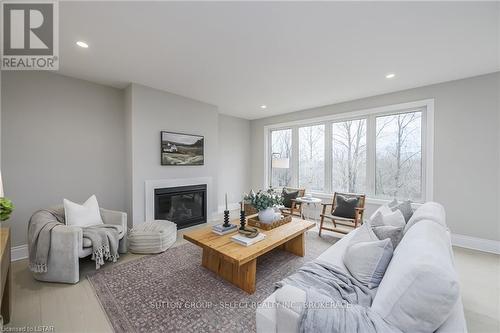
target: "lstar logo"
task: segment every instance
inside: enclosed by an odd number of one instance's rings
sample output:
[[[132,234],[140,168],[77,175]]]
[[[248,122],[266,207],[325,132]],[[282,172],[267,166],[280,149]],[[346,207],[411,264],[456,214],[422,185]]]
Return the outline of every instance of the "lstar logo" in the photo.
[[[2,28],[2,33],[3,41],[1,44],[2,49],[1,54],[1,70],[57,70],[59,65],[58,52],[58,3],[54,1],[24,2],[17,1],[3,1],[1,6]]]

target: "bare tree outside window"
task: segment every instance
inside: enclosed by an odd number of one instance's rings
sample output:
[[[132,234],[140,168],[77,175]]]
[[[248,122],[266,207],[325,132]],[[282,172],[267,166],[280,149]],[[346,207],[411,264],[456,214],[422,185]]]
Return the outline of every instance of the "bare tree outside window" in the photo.
[[[308,190],[317,191],[324,191],[325,149],[325,125],[315,125],[299,128],[299,186]]]
[[[332,134],[333,138],[332,145],[333,158],[332,187],[333,191],[355,193],[364,193],[366,190],[366,119],[361,119],[332,123]]]
[[[376,193],[377,197],[407,199],[418,201],[422,200],[422,149],[421,145],[422,127],[422,112],[412,112],[386,116],[376,117]]]
[[[285,129],[283,130],[273,130],[271,133],[271,158],[291,158],[292,144],[292,129]],[[271,185],[274,187],[280,187],[289,186],[291,182],[291,172],[290,168],[272,168],[271,177]]]

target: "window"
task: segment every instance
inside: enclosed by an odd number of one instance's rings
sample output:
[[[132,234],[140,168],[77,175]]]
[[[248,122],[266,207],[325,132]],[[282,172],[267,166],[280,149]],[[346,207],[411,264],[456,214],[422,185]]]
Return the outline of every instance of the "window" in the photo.
[[[266,127],[268,151],[266,174],[267,184],[277,187],[289,186],[306,188],[309,192],[328,194],[339,192],[366,193],[369,199],[389,200],[393,198],[409,199],[417,203],[432,199],[433,100],[427,100],[383,107],[374,109],[333,115],[325,117]]]
[[[366,187],[365,181],[366,175],[366,119],[361,119],[332,123],[332,151],[333,155],[332,172],[332,187],[335,191],[351,193],[366,193]]]
[[[325,155],[325,125],[312,125],[314,126],[300,127],[299,131],[299,175],[298,179],[299,187],[308,189],[312,191],[324,191],[325,161],[324,157]]]
[[[289,163],[292,151],[292,129],[284,129],[282,130],[275,130],[271,132],[271,156],[272,160],[271,167],[271,185],[274,187],[280,187],[289,186],[291,183],[291,174]]]
[[[422,112],[411,112],[401,114],[377,117],[376,124],[376,196],[383,198],[408,198],[415,201],[422,201],[422,153],[421,141],[422,126],[421,122],[422,118]]]

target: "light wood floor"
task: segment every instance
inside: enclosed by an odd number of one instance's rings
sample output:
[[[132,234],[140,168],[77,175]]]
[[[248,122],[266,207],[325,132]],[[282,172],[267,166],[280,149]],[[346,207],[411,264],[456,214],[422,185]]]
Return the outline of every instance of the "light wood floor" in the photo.
[[[29,326],[34,327],[42,325],[53,326],[55,332],[112,332],[111,327],[89,283],[83,276],[94,268],[94,262],[85,260],[81,264],[81,273],[82,279],[77,285],[70,285],[38,282],[33,279],[27,268],[27,259],[13,263],[13,313],[11,323],[6,327],[22,327]],[[454,248],[456,265],[461,280],[462,294],[469,332],[500,332],[500,256],[459,248]],[[141,257],[130,253],[121,257],[119,262],[123,262]],[[185,242],[182,238],[183,233],[179,232],[177,246]]]

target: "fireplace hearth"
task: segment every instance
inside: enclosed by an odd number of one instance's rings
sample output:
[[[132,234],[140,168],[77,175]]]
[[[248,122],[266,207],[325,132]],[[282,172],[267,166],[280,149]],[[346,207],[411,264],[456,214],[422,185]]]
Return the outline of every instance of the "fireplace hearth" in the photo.
[[[162,220],[168,220],[177,224],[178,230],[207,222],[207,184],[199,184],[201,185],[184,186],[164,188],[158,188],[154,190],[155,197],[154,208],[155,219]]]

